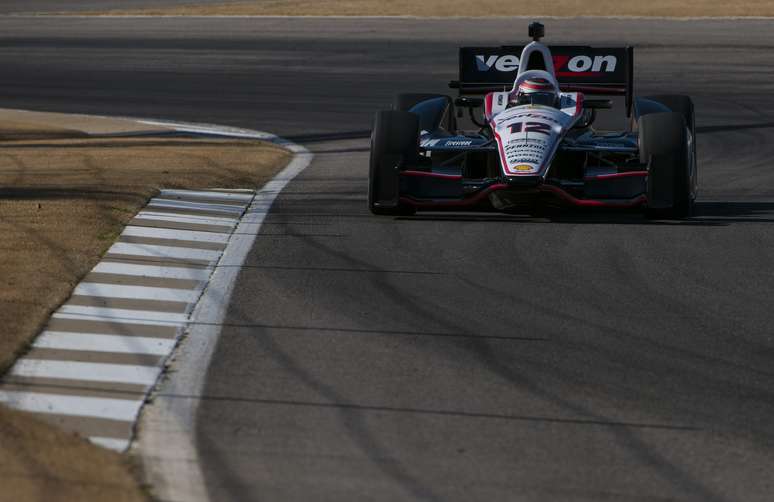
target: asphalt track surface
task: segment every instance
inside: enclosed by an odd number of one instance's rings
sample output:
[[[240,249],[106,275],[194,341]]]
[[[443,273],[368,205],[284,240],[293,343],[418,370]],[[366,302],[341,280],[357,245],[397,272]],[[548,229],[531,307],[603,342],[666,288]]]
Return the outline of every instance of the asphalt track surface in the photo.
[[[774,487],[774,341],[772,287],[774,280],[774,142],[771,21],[692,22],[591,20],[546,22],[551,42],[628,43],[636,45],[639,93],[666,91],[693,94],[697,107],[701,197],[696,218],[680,222],[649,222],[634,214],[597,213],[565,216],[556,221],[486,214],[423,214],[410,218],[373,217],[366,211],[367,132],[372,114],[397,91],[442,91],[444,82],[453,77],[458,44],[521,42],[525,21],[197,19],[0,19],[0,106],[203,121],[267,130],[295,138],[317,153],[314,163],[279,196],[240,277],[200,404],[198,444],[212,500],[535,500],[696,501],[770,500]]]

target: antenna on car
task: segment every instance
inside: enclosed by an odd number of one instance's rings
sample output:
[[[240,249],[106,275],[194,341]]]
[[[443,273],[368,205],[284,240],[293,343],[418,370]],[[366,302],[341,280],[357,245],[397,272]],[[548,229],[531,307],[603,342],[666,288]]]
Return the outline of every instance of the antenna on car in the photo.
[[[531,37],[535,42],[539,42],[541,38],[545,37],[545,28],[543,24],[539,22],[532,22],[529,26],[528,31],[529,37]]]

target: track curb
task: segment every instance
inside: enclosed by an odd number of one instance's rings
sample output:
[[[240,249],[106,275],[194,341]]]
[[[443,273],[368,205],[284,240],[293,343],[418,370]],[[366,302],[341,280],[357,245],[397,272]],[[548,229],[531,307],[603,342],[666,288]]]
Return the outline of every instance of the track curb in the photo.
[[[224,251],[230,237],[255,195],[252,190],[215,190],[209,191],[161,190],[129,223],[101,260],[74,289],[69,299],[54,312],[25,355],[16,361],[0,383],[0,401],[12,408],[35,413],[39,418],[86,437],[96,444],[120,451],[127,449],[134,435],[134,424],[147,395],[156,383],[191,313]]]
[[[152,395],[152,402],[144,408],[138,427],[138,440],[131,449],[141,460],[144,480],[150,487],[155,498],[166,501],[208,501],[209,497],[202,476],[195,439],[197,407],[203,392],[207,370],[218,340],[236,279],[249,252],[275,199],[288,183],[309,166],[314,156],[307,149],[288,140],[263,132],[199,124],[192,128],[187,123],[185,132],[259,139],[282,146],[295,155],[285,168],[258,190],[232,236],[209,282],[192,314],[186,331],[170,362],[168,371]]]
[[[30,351],[16,361],[0,382],[0,404],[33,413],[41,419],[89,439],[92,443],[120,452],[128,450],[137,439],[137,425],[150,394],[161,380],[181,339],[186,335],[191,339],[203,337],[214,347],[238,270],[246,256],[274,199],[289,181],[309,165],[312,156],[306,149],[269,133],[211,125],[134,119],[137,123],[163,127],[180,134],[215,137],[260,139],[281,146],[295,155],[288,165],[260,189],[162,190],[127,225],[99,263],[76,286],[70,298],[52,314],[42,332],[33,340]],[[182,488],[153,458],[159,458],[158,448],[177,458],[185,451],[174,438],[156,428],[145,427],[153,441],[134,445],[133,452],[142,458],[147,478],[157,479],[174,500],[206,500],[196,464],[185,470],[194,477]],[[187,395],[199,395],[212,351],[198,350],[188,363],[197,375],[182,384]],[[187,416],[176,414],[174,420],[190,425],[185,436],[194,434],[195,401],[186,407]],[[161,393],[151,417],[168,411]],[[189,493],[181,497],[174,496],[183,488]],[[165,378],[167,388],[176,378]]]

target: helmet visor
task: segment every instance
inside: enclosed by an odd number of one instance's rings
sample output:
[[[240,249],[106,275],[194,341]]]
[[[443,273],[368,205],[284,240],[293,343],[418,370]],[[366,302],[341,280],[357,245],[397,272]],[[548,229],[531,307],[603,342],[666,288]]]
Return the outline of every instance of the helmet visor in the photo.
[[[556,96],[554,93],[544,92],[534,92],[529,94],[525,95],[525,101],[533,105],[554,106],[556,105]]]

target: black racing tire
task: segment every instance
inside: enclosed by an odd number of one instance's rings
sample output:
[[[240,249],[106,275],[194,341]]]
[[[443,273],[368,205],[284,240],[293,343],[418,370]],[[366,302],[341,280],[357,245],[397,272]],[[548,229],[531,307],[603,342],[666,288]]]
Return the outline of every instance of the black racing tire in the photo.
[[[697,191],[698,181],[697,146],[696,137],[695,114],[695,107],[690,97],[685,95],[655,95],[644,98],[660,103],[668,108],[672,111],[683,115],[691,135],[692,157],[693,167],[689,181],[693,199]]]
[[[693,202],[690,183],[690,165],[692,153],[689,148],[687,125],[683,114],[674,112],[663,112],[641,116],[638,124],[641,162],[648,165],[647,193],[648,203],[645,216],[656,218],[685,218],[692,214]]]
[[[381,215],[401,215],[412,214],[416,211],[414,207],[400,202],[399,183],[399,168],[402,163],[416,159],[418,155],[418,116],[412,113],[391,110],[377,112],[375,119],[371,139],[369,170],[369,180],[368,205],[371,213]]]
[[[446,99],[449,104],[448,112],[442,125],[445,130],[449,132],[455,132],[457,126],[453,99],[447,95],[427,93],[403,93],[395,96],[393,103],[393,109],[400,111],[408,111],[418,103],[431,99],[442,98]]]

